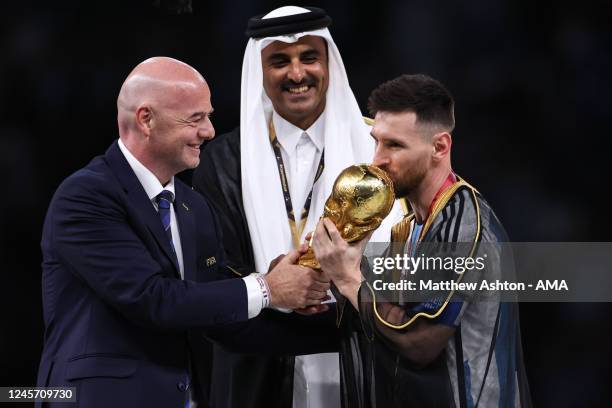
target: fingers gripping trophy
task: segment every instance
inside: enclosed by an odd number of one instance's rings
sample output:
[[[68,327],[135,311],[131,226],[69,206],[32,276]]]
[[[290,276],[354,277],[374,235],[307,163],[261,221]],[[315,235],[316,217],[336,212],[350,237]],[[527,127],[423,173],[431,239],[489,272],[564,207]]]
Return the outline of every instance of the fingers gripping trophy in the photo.
[[[388,175],[381,169],[372,165],[361,164],[351,166],[343,170],[335,180],[331,194],[326,202],[323,217],[329,218],[336,226],[342,237],[349,243],[360,241],[370,232],[378,228],[383,220],[390,212],[395,199],[393,184]],[[298,264],[314,269],[320,269],[320,265],[315,256],[313,250],[310,245],[308,249],[299,259]]]

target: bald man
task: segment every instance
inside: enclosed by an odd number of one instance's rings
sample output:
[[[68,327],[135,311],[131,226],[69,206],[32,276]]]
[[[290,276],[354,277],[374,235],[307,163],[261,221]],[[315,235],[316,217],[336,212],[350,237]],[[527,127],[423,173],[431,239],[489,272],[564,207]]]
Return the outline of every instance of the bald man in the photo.
[[[125,80],[117,101],[119,137],[106,152],[69,177],[60,185],[49,206],[42,235],[43,269],[42,275],[45,340],[37,382],[40,387],[75,387],[75,397],[79,407],[167,407],[206,406],[205,397],[191,383],[199,343],[204,333],[233,351],[242,350],[241,339],[249,338],[248,352],[274,354],[304,354],[337,348],[337,338],[317,335],[334,324],[321,317],[289,319],[282,314],[265,309],[269,307],[296,308],[319,304],[330,284],[313,271],[293,264],[299,255],[291,252],[265,277],[255,274],[239,279],[219,280],[233,273],[226,266],[219,226],[208,202],[173,176],[180,171],[198,166],[200,145],[215,136],[210,117],[212,110],[210,91],[204,78],[191,66],[170,58],[156,57],[139,64]],[[253,345],[251,330],[257,331],[260,344]],[[76,406],[72,403],[52,402],[51,407]]]

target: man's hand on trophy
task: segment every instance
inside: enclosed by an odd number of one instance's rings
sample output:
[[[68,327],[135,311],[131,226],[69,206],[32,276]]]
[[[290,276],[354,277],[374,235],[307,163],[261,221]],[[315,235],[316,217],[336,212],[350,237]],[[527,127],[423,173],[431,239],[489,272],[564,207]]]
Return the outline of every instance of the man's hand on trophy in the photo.
[[[268,273],[274,269],[278,264],[286,255],[287,254],[280,254],[270,262],[268,270]],[[308,248],[308,244],[302,244],[298,249],[298,257],[303,254],[307,252]],[[313,233],[309,233],[309,235],[307,236],[309,236]]]
[[[300,256],[300,251],[292,251],[280,259],[269,273],[264,277],[270,290],[270,305],[279,308],[299,309],[306,308],[303,314],[312,314],[319,309],[311,307],[319,305],[324,301],[328,300],[327,291],[330,286],[329,280],[325,275],[308,268],[301,266],[295,264]]]
[[[280,262],[286,255],[284,254],[280,254],[282,255],[279,255],[270,262],[268,270],[268,273],[272,271]]]
[[[365,247],[371,235],[371,231],[361,240],[352,244],[347,243],[342,237],[333,222],[327,218],[323,218],[318,224],[315,231],[312,245],[315,255],[321,266],[321,268],[334,283],[342,295],[349,299],[358,310],[357,295],[362,279],[360,264]]]

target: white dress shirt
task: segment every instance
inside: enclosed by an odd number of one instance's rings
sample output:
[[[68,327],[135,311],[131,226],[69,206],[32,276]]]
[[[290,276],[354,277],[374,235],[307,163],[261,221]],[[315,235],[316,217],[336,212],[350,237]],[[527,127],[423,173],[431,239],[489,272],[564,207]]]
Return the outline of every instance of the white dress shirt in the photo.
[[[325,127],[324,112],[308,129],[303,130],[290,123],[273,111],[272,118],[277,139],[280,143],[282,156],[292,201],[296,223],[300,220],[301,212],[307,197],[312,188],[325,143]],[[340,402],[338,353],[322,353],[295,357],[293,397],[292,408],[323,408],[339,406]],[[317,217],[317,214],[310,214],[311,217]]]
[[[303,130],[284,119],[277,112],[273,110],[273,122],[276,136],[281,146],[281,154],[285,168],[296,224],[301,218],[301,213],[308,195],[311,190],[324,146],[324,120],[321,120],[322,114],[308,129]]]
[[[175,197],[174,180],[173,176],[165,187],[159,180],[150,170],[137,160],[120,139],[118,141],[119,147],[139,181],[143,187],[153,206],[157,212],[158,208],[156,198],[163,190],[169,190]],[[246,286],[248,301],[248,319],[253,318],[259,314],[263,305],[263,295],[259,285],[254,275],[250,275],[242,278]],[[170,209],[171,219],[171,226],[172,239],[179,266],[181,279],[184,279],[184,262],[182,252],[180,233],[173,204]]]

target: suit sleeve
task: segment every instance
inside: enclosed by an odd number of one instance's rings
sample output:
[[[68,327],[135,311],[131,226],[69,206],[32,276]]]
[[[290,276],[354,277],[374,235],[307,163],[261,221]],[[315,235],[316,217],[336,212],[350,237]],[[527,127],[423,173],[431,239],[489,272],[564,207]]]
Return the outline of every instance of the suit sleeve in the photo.
[[[57,257],[76,277],[84,282],[103,301],[137,324],[164,329],[206,328],[211,326],[247,320],[246,288],[242,280],[228,280],[202,283],[177,280],[170,271],[166,271],[152,255],[135,228],[120,193],[109,186],[108,180],[100,180],[91,175],[78,173],[66,181],[58,190],[49,210],[51,217],[52,236]]]

